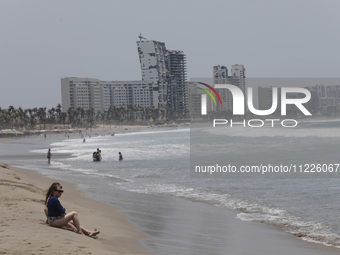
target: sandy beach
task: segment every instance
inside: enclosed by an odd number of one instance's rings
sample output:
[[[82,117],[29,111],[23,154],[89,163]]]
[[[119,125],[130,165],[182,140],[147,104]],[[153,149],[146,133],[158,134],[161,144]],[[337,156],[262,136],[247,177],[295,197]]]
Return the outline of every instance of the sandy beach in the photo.
[[[46,186],[55,181],[32,171],[10,167],[6,164],[0,163],[0,204],[1,208],[0,227],[0,254],[26,255],[47,254],[63,255],[70,254],[151,254],[139,241],[144,240],[149,243],[147,234],[142,234],[127,218],[120,209],[85,197],[83,193],[75,189],[75,185],[62,181],[64,192],[60,200],[64,207],[70,210],[75,210],[79,213],[81,224],[85,227],[91,229],[95,227],[102,231],[96,239],[78,235],[68,230],[51,227],[45,224],[45,217],[43,211],[43,202]],[[276,254],[328,255],[339,254],[338,249],[302,241],[293,236],[262,224],[245,222],[236,219],[234,214],[208,205],[175,198],[149,197],[149,201],[142,196],[143,201],[151,204],[158,200],[158,205],[173,207],[177,209],[169,214],[158,215],[159,219],[163,218],[173,218],[172,222],[167,223],[173,231],[172,235],[185,235],[187,231],[194,232],[204,226],[207,236],[197,239],[203,249],[199,251],[189,251],[189,254]],[[210,232],[220,232],[220,238],[224,244],[221,248],[216,244],[216,250],[204,249],[204,242],[217,242],[209,238]],[[181,251],[181,244],[167,245],[158,254],[171,254],[171,251]],[[162,235],[157,235],[155,240],[164,241]],[[174,240],[170,239],[166,243],[171,244]],[[223,223],[219,222],[218,218],[223,219]]]
[[[0,163],[0,203],[1,209],[0,226],[0,254],[25,254],[29,255],[36,254],[128,254],[149,254],[147,250],[138,242],[148,236],[140,233],[117,208],[109,205],[86,198],[81,192],[75,189],[74,185],[66,182],[61,182],[65,191],[60,201],[65,208],[69,211],[77,211],[79,215],[81,224],[88,229],[96,228],[101,231],[97,239],[82,236],[68,230],[51,227],[44,223],[46,219],[43,211],[44,203],[44,193],[50,184],[57,180],[52,180],[32,171],[19,169],[8,166],[7,164]]]

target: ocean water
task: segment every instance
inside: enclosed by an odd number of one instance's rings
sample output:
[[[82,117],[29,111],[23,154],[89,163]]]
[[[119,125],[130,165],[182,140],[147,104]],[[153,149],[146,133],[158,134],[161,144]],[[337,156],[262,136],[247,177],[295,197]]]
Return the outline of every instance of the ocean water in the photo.
[[[340,187],[339,183],[340,169],[329,174],[324,172],[315,174],[307,173],[265,175],[261,174],[209,175],[192,175],[190,168],[190,128],[179,128],[177,129],[152,129],[142,132],[86,137],[85,144],[80,136],[74,135],[68,139],[60,137],[60,141],[47,145],[52,148],[52,163],[47,165],[46,153],[48,147],[38,144],[34,146],[29,142],[29,146],[22,146],[29,151],[30,157],[15,157],[7,156],[7,160],[19,166],[38,171],[51,177],[76,183],[80,189],[87,191],[90,197],[109,203],[115,200],[119,206],[128,207],[129,201],[125,198],[120,201],[118,195],[113,199],[112,194],[116,191],[128,192],[132,197],[141,194],[147,194],[177,197],[205,203],[215,207],[234,210],[239,220],[259,222],[272,225],[282,230],[293,234],[307,241],[340,247],[340,221],[338,216],[340,209]],[[241,163],[246,165],[267,164],[340,164],[340,119],[331,121],[312,121],[301,123],[294,129],[264,127],[254,130],[249,130],[242,127],[214,130],[202,128],[195,130],[194,135],[198,135],[200,147],[195,147],[202,153],[201,158],[224,159],[229,163],[237,165]],[[204,146],[220,136],[227,138],[228,144],[223,146],[216,141],[213,150]],[[102,162],[92,162],[92,154],[98,147],[102,152]],[[118,162],[118,152],[122,152],[124,158],[123,162]]]

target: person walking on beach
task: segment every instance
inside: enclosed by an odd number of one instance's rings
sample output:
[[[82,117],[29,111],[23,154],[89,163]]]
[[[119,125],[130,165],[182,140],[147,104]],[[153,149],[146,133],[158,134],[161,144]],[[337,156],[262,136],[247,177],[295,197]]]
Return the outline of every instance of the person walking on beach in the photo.
[[[121,152],[119,152],[119,161],[123,161],[123,154],[122,156]]]
[[[55,182],[50,187],[46,194],[45,205],[48,208],[45,208],[45,213],[47,213],[47,222],[50,226],[57,227],[69,227],[75,232],[79,234],[83,234],[87,236],[94,237],[101,232],[96,229],[90,231],[86,229],[80,225],[79,218],[77,212],[73,211],[66,214],[66,209],[62,207],[58,198],[61,197],[62,193],[64,192],[61,185]]]
[[[48,149],[47,155],[48,163],[49,164],[50,164],[50,160],[52,155],[51,153],[51,149]]]

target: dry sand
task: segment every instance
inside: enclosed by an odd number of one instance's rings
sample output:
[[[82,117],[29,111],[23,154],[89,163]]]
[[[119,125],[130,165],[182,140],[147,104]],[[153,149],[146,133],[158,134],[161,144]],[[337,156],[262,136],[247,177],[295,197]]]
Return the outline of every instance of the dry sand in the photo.
[[[73,254],[151,254],[138,241],[148,237],[144,234],[140,233],[119,209],[109,205],[86,198],[83,193],[77,190],[73,184],[62,182],[64,192],[60,199],[62,205],[66,208],[68,212],[77,211],[79,215],[81,225],[88,229],[98,228],[101,232],[96,239],[79,235],[71,231],[63,229],[51,227],[44,223],[46,219],[43,211],[44,205],[44,193],[52,182],[56,181],[43,176],[33,171],[19,169],[11,167],[4,163],[0,163],[0,206],[1,210],[0,223],[0,254],[11,254],[16,255],[23,254],[27,255],[48,254],[60,255]]]

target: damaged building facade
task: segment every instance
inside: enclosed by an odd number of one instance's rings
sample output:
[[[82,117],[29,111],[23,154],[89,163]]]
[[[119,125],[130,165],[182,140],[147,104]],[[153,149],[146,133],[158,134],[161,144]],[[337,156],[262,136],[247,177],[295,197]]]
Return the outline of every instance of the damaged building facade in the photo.
[[[188,110],[188,89],[186,83],[186,56],[183,51],[167,50],[164,42],[148,40],[139,35],[139,41],[137,41],[137,47],[141,70],[142,80],[130,81],[102,81],[98,79],[92,78],[66,77],[61,79],[62,108],[65,113],[69,108],[75,109],[80,107],[86,110],[91,108],[100,112],[107,111],[111,106],[120,107],[125,107],[128,105],[134,105],[142,107],[146,107],[157,108],[166,112],[172,112],[180,116],[187,114]]]

